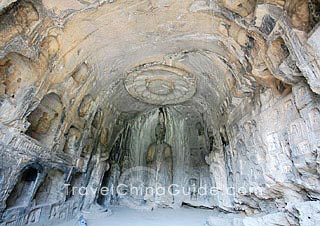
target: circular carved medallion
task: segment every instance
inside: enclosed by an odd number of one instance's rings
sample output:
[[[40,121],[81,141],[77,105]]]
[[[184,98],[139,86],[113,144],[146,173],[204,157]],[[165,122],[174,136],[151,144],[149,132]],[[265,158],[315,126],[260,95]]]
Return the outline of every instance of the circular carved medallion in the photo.
[[[165,65],[152,65],[148,66],[142,66],[135,68],[128,73],[124,83],[126,88],[130,95],[144,102],[157,105],[164,105],[181,103],[191,98],[195,94],[196,90],[196,80],[194,76],[181,69]]]

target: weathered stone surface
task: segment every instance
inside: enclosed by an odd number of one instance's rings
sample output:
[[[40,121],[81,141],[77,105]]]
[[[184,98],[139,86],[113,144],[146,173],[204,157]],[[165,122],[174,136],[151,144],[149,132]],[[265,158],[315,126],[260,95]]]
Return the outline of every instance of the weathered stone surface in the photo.
[[[316,41],[320,39],[320,27],[317,27],[312,33],[308,40],[308,44],[313,48],[313,50],[318,57],[320,57],[320,45],[318,41]]]
[[[242,217],[236,217],[232,215],[225,215],[227,216],[215,217],[213,216],[208,219],[206,223],[206,226],[218,226],[222,225],[227,226],[244,226]]]
[[[151,61],[150,66],[141,66],[132,70],[128,75],[125,81],[126,88],[131,95],[141,100],[151,104],[157,104],[161,105],[176,104],[187,101],[195,94],[196,90],[196,80],[194,76],[183,70],[178,68],[171,67],[167,65],[156,64],[155,62],[153,66]]]
[[[291,226],[286,218],[286,215],[283,213],[277,213],[275,214],[270,214],[265,216],[259,217],[246,217],[243,221],[243,225],[246,226],[264,226],[262,225],[269,226],[276,226],[274,225],[283,226]]]
[[[305,202],[297,204],[295,204],[294,209],[298,210],[297,211],[297,215],[296,216],[299,220],[300,225],[303,226],[307,226],[318,225],[320,222],[320,202],[318,201],[308,201],[310,202]]]
[[[66,1],[4,0],[0,2],[0,225],[38,225],[58,223],[75,217],[81,211],[104,211],[114,205],[120,204],[147,210],[159,207],[176,207],[187,206],[212,208],[215,215],[207,221],[207,225],[319,225],[320,179],[320,121],[319,0],[226,0],[140,1],[70,0]],[[127,181],[142,185],[148,182],[172,183],[194,189],[184,194],[166,196],[167,200],[149,194],[121,196],[117,193],[104,196],[99,193],[104,187],[110,188]],[[79,194],[70,194],[70,190],[80,186],[89,187],[94,191],[84,197]],[[202,194],[197,189],[204,186],[214,188],[213,194]],[[154,133],[158,125],[162,126],[163,137],[158,140]],[[218,211],[234,213],[226,218],[220,217]]]

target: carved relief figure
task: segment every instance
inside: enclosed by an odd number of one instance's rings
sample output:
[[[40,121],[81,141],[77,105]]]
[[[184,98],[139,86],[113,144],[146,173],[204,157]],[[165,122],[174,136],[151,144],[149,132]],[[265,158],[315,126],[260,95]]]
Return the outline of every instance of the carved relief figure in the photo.
[[[298,125],[296,123],[292,123],[291,126],[291,130],[290,128],[291,135],[295,136],[299,135]]]
[[[37,209],[36,209],[30,212],[27,218],[27,224],[33,224],[39,222],[41,213],[41,208]]]
[[[173,163],[172,156],[172,151],[171,146],[164,141],[165,135],[166,130],[164,124],[160,123],[159,122],[155,130],[156,136],[156,142],[151,144],[148,149],[146,163],[147,161],[147,166],[155,170],[156,174],[155,182],[155,186],[165,187],[167,192],[168,187],[172,184],[172,177],[173,177],[172,173],[173,169],[172,167]],[[166,194],[165,196],[158,197],[154,197],[155,204],[160,204],[168,205],[172,204],[173,199],[170,195]]]
[[[199,190],[198,186],[199,188],[198,182],[196,178],[192,178],[189,180],[190,192],[190,199],[193,200],[197,200],[198,194],[198,188]]]
[[[310,17],[309,6],[308,1],[294,0],[292,1],[288,1],[287,12],[288,10],[288,15],[290,19],[290,21],[293,27],[304,31],[309,29],[310,23]]]
[[[37,108],[28,116],[28,121],[30,122],[30,126],[26,134],[39,141],[43,143],[49,143],[51,142],[49,138],[52,138],[55,130],[58,126],[59,121],[63,111],[63,105],[60,96],[54,93],[51,93],[44,96]]]
[[[83,99],[78,109],[78,113],[80,117],[85,117],[87,114],[91,106],[91,104],[93,101],[92,97],[90,95],[86,95]]]
[[[77,154],[77,147],[79,144],[80,139],[81,135],[80,131],[76,128],[73,126],[71,126],[67,135],[67,139],[64,147],[64,151],[65,153],[69,153],[74,155]]]
[[[0,42],[4,42],[3,43],[7,42],[12,38],[17,35],[22,34],[30,29],[30,28],[35,22],[39,20],[39,14],[37,10],[32,3],[27,2],[23,2],[16,7],[12,7],[8,15],[3,16],[0,20],[7,24],[7,28],[6,26],[5,29],[1,29],[0,34]]]
[[[315,131],[320,129],[320,112],[318,108],[315,108],[311,110],[309,114],[309,116],[313,130]]]

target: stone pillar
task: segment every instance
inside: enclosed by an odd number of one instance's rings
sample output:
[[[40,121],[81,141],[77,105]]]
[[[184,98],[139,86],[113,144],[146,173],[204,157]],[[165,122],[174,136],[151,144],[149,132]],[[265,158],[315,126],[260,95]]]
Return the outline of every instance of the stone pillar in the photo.
[[[88,184],[87,187],[87,193],[85,197],[83,206],[83,210],[88,211],[93,211],[99,209],[97,206],[98,205],[96,202],[99,195],[100,190],[103,177],[105,173],[108,169],[109,167],[107,162],[103,160],[97,160],[97,164],[92,173]]]

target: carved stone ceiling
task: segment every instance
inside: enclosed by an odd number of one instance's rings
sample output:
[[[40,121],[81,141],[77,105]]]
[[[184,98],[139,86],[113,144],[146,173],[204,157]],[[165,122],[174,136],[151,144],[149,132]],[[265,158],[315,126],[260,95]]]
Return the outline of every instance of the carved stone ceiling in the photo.
[[[59,60],[62,66],[53,72],[58,77],[74,69],[78,62],[85,61],[92,65],[96,78],[95,92],[101,89],[106,99],[117,104],[118,108],[122,111],[140,110],[147,108],[145,103],[158,105],[183,103],[188,100],[190,101],[184,104],[192,106],[196,103],[206,102],[209,96],[213,105],[219,104],[225,97],[226,81],[228,70],[219,58],[234,61],[237,55],[231,56],[227,47],[220,41],[221,37],[217,32],[218,21],[212,22],[212,16],[204,13],[190,12],[189,8],[193,1],[167,1],[166,7],[154,7],[152,2],[146,1],[116,1],[111,4],[105,4],[96,9],[80,12],[71,17],[58,36],[62,56]],[[155,62],[165,65],[158,68],[150,65],[141,69],[141,65],[146,65]],[[125,85],[130,94],[126,92]]]
[[[196,77],[186,71],[177,68],[159,64],[154,64],[156,65],[144,66],[138,68],[134,68],[127,76],[125,80],[125,86],[130,95],[144,102],[152,104],[161,105],[176,104],[184,102],[189,99],[195,94],[196,90]]]
[[[217,112],[238,98],[250,95],[261,85],[273,88],[277,86],[274,77],[281,80],[281,72],[278,68],[281,62],[292,62],[287,57],[286,52],[277,49],[268,53],[283,57],[277,61],[267,59],[268,45],[265,36],[275,24],[274,19],[264,20],[262,16],[268,13],[273,16],[278,15],[279,10],[272,10],[283,8],[282,1],[268,1],[268,8],[259,7],[259,15],[255,15],[255,1],[236,1],[237,5],[231,1],[187,0],[180,1],[166,0],[96,0],[78,0],[58,1],[44,0],[40,3],[34,4],[40,18],[27,25],[24,31],[26,35],[13,38],[12,45],[8,44],[5,49],[0,49],[1,58],[13,50],[34,60],[38,56],[48,57],[49,71],[42,80],[50,83],[49,87],[58,87],[83,63],[87,64],[90,72],[90,82],[87,92],[97,97],[101,97],[106,103],[114,105],[120,112],[140,111],[151,108],[155,105],[180,104],[200,112],[210,111]],[[0,10],[9,4],[16,1],[1,1]],[[291,70],[287,65],[281,65],[283,69],[296,76]],[[289,78],[282,81],[295,83],[298,78]],[[252,27],[255,17],[260,27]],[[31,39],[25,39],[27,34]],[[12,48],[19,44],[19,48]]]

